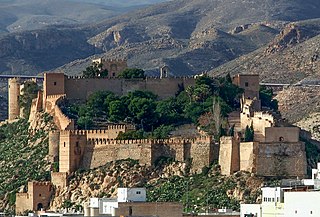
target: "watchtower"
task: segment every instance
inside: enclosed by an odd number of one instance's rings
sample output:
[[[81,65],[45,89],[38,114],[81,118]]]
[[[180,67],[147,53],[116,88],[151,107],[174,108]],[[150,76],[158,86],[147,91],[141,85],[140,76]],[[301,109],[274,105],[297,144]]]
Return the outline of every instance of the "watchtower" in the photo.
[[[19,97],[20,95],[20,87],[21,83],[20,78],[10,78],[8,81],[8,120],[13,120],[19,117],[20,115]]]

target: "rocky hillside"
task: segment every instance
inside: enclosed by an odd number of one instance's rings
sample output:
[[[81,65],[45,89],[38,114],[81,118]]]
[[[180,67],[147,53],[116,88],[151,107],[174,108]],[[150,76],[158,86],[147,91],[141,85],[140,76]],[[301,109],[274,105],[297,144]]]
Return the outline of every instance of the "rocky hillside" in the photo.
[[[234,74],[239,73],[251,73],[260,74],[262,81],[276,83],[294,83],[298,82],[308,84],[315,84],[314,80],[320,73],[320,55],[319,51],[320,41],[320,19],[315,19],[306,21],[290,23],[267,45],[247,55],[242,56],[211,71],[211,75],[218,75],[228,73]]]
[[[283,91],[279,92],[276,98],[279,102],[279,109],[281,112],[283,117],[287,119],[292,123],[294,123],[306,117],[315,112],[319,112],[320,100],[320,93],[319,95],[320,88],[312,86],[311,87],[305,86],[293,86],[285,89]]]
[[[210,70],[224,63],[255,50],[269,43],[282,28],[285,23],[292,21],[319,18],[318,12],[320,7],[320,2],[308,0],[302,3],[298,0],[288,2],[284,0],[279,1],[265,0],[252,1],[230,0],[225,1],[213,0],[176,0],[163,3],[110,19],[95,25],[88,25],[84,27],[65,27],[66,31],[72,34],[67,37],[61,32],[50,37],[50,47],[57,48],[53,42],[64,43],[63,52],[53,52],[54,56],[60,55],[61,59],[50,57],[51,50],[39,46],[32,50],[31,54],[23,54],[17,55],[11,50],[7,53],[7,47],[12,47],[16,50],[26,47],[33,47],[33,38],[24,38],[23,34],[19,39],[24,43],[18,43],[14,40],[5,39],[4,50],[0,49],[0,53],[6,53],[5,59],[1,59],[0,70],[4,72],[19,73],[26,71],[30,74],[36,74],[35,70],[53,70],[56,66],[65,64],[72,60],[82,59],[94,53],[100,55],[104,52],[106,57],[124,57],[129,59],[129,66],[147,69],[150,74],[156,73],[158,67],[165,64],[169,65],[172,73],[178,75],[193,74]],[[85,65],[91,61],[87,60],[76,61],[59,69],[71,74],[79,73],[80,64]],[[75,43],[81,48],[89,48],[75,53]],[[42,58],[48,55],[47,61],[48,65],[42,63]],[[23,68],[10,67],[23,63]],[[70,37],[76,42],[67,45]],[[87,33],[84,41],[83,32]],[[15,35],[10,38],[16,39]],[[21,33],[26,35],[31,33]]]
[[[253,51],[270,42],[280,30],[285,22],[318,17],[317,12],[306,8],[297,2],[250,1],[246,2],[240,1],[208,1],[204,0],[198,1],[182,1],[177,0],[142,10],[130,16],[123,16],[117,20],[116,24],[108,22],[104,24],[105,30],[88,40],[93,45],[106,51],[106,57],[125,57],[129,59],[129,65],[148,69],[150,73],[157,73],[157,67],[164,64],[169,65],[173,74],[178,75],[193,74],[209,70],[249,52]],[[75,61],[61,69],[68,73],[78,73],[72,68],[78,64],[88,64],[88,60],[83,62]],[[313,8],[319,8],[319,4],[315,3]],[[308,9],[309,15],[302,16]],[[299,15],[295,10],[302,12]],[[75,67],[76,71],[81,67]],[[310,0],[309,4],[313,4]]]
[[[9,123],[2,123],[0,127],[0,204],[0,211],[12,212],[15,201],[15,193],[24,189],[28,181],[37,180],[50,180],[50,164],[46,157],[48,153],[48,132],[51,128],[50,119],[45,115],[38,119],[37,127],[33,131],[29,131],[29,125],[26,120],[20,120],[16,122],[8,124]]]
[[[87,38],[87,32],[77,29],[73,29],[61,27],[62,28],[50,28],[17,33],[12,33],[3,37],[0,37],[0,71],[12,74],[31,74],[35,75],[39,73],[44,69],[48,69],[58,67],[62,62],[66,63],[78,58],[83,58],[95,53],[96,49],[86,42]]]
[[[192,211],[203,212],[208,209],[227,207],[239,209],[239,202],[255,202],[259,200],[260,190],[263,180],[247,173],[238,173],[230,177],[221,176],[218,167],[205,168],[201,174],[197,175],[189,175],[186,163],[163,161],[156,166],[140,166],[137,161],[129,160],[122,160],[124,161],[111,162],[106,165],[93,170],[75,172],[70,179],[70,185],[64,189],[57,189],[53,200],[51,204],[51,209],[56,210],[61,208],[66,201],[71,201],[72,208],[76,209],[91,197],[116,197],[118,187],[147,187],[147,201],[162,202],[182,202],[187,211]]]

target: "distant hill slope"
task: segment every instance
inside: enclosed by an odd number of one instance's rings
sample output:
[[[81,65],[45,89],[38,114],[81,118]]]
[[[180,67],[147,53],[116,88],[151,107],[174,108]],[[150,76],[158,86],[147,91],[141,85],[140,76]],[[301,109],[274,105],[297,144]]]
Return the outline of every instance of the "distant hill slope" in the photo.
[[[113,1],[91,0],[93,1],[85,0],[10,0],[0,1],[0,33],[39,29],[51,25],[58,25],[92,23],[99,22],[109,18],[149,4],[153,4],[164,0],[147,0],[125,1],[121,0]]]
[[[66,31],[75,33],[69,36],[79,42],[79,47],[90,49],[78,55],[74,54],[75,43],[71,43],[71,47],[68,46],[68,38],[55,36],[50,39],[64,44],[64,51],[58,54],[70,57],[66,60],[46,58],[50,65],[43,66],[42,62],[37,62],[50,51],[44,50],[40,47],[28,55],[18,55],[14,52],[7,52],[5,60],[0,60],[0,70],[4,72],[21,73],[26,70],[31,74],[33,69],[44,70],[53,70],[54,66],[63,65],[72,60],[77,60],[58,69],[70,74],[80,73],[79,69],[89,64],[91,54],[101,54],[105,51],[105,56],[112,58],[121,57],[127,58],[131,67],[138,67],[146,69],[150,74],[156,74],[158,67],[165,64],[169,66],[173,74],[178,75],[194,74],[210,70],[222,64],[260,48],[272,41],[286,23],[292,21],[315,18],[319,17],[320,1],[282,0],[278,1],[268,0],[243,1],[237,0],[177,0],[162,3],[104,21],[94,25],[88,25],[84,27],[73,27],[65,28]],[[21,38],[21,43],[13,49],[17,50],[29,45],[33,40]],[[24,61],[26,67],[16,70],[8,67]],[[79,40],[77,35],[84,36],[80,31],[85,31],[88,38]],[[84,56],[88,58],[80,61],[76,59],[83,59]],[[2,48],[0,42],[0,54]]]
[[[317,78],[320,74],[320,19],[316,19],[299,22],[291,23],[271,42],[267,46],[229,62],[211,71],[210,74],[215,75],[225,74],[250,73],[260,74],[261,78],[264,82],[283,83],[294,83],[298,82],[309,83],[319,83],[319,79]]]

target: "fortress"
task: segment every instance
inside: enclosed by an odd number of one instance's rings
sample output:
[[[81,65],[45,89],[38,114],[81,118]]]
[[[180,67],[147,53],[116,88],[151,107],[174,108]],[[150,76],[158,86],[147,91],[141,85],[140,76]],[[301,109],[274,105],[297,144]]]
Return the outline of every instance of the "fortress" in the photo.
[[[66,98],[70,100],[83,101],[94,92],[104,90],[113,92],[118,95],[123,95],[135,90],[148,90],[158,95],[160,99],[174,96],[179,91],[195,83],[195,78],[171,78],[167,76],[168,69],[164,68],[161,78],[133,79],[129,80],[116,78],[97,78],[87,79],[79,77],[68,77],[61,73],[46,73],[44,76],[43,91],[39,92],[37,98],[33,100],[29,120],[33,120],[37,112],[44,111],[52,115],[58,130],[49,133],[49,155],[52,162],[59,162],[59,171],[51,173],[51,181],[54,186],[62,188],[67,186],[68,175],[81,168],[87,169],[99,167],[110,161],[130,158],[139,160],[140,164],[152,165],[161,157],[169,157],[179,161],[191,162],[191,172],[196,173],[201,172],[203,167],[208,166],[215,161],[219,160],[222,174],[228,175],[241,170],[248,171],[263,176],[306,177],[306,163],[305,144],[299,141],[299,135],[300,129],[296,127],[288,127],[277,121],[276,115],[270,112],[261,111],[261,102],[259,96],[259,75],[239,75],[233,78],[233,83],[244,89],[244,93],[241,99],[241,106],[240,111],[231,113],[228,120],[230,126],[235,125],[235,136],[224,137],[220,138],[220,144],[215,142],[210,136],[195,138],[173,138],[162,140],[116,140],[119,133],[133,130],[132,126],[124,124],[110,124],[107,129],[99,130],[77,130],[74,121],[65,116],[59,107],[59,103]],[[9,119],[13,119],[19,116],[20,111],[18,103],[20,81],[12,78],[9,82]],[[254,130],[254,140],[249,142],[242,141],[246,126],[252,126]],[[29,209],[30,205],[29,206],[17,199],[16,207],[17,211]]]
[[[297,127],[288,126],[280,120],[276,118],[276,115],[269,111],[261,111],[261,101],[259,97],[259,87],[258,83],[259,75],[239,75],[233,78],[233,83],[244,89],[244,93],[241,99],[241,108],[240,112],[235,112],[229,115],[229,124],[232,123],[235,127],[235,136],[223,137],[220,140],[220,145],[219,162],[222,174],[229,175],[240,170],[251,172],[261,176],[274,177],[298,177],[302,178],[306,176],[307,161],[306,157],[305,146],[303,142],[299,141],[300,129]],[[252,126],[254,130],[254,137],[253,141],[247,142],[243,142],[243,135],[247,126]]]

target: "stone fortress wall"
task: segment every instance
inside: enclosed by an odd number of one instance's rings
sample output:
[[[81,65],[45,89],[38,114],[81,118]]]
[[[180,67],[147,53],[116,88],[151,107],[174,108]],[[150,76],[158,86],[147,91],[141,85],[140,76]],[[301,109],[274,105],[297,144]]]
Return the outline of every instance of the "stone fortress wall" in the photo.
[[[65,94],[68,99],[77,99],[84,100],[88,98],[92,93],[99,91],[110,91],[118,95],[124,95],[130,92],[137,90],[144,90],[152,92],[157,95],[158,95],[160,99],[171,97],[175,95],[181,88],[196,84],[195,83],[195,79],[192,77],[179,77],[161,78],[131,79],[113,78],[109,79],[103,78],[93,78],[71,77],[66,76],[62,73],[46,73],[44,79],[44,99],[52,95],[63,95]]]
[[[89,169],[101,166],[107,163],[107,162],[129,158],[137,160],[143,165],[152,165],[160,157],[169,157],[179,161],[186,161],[192,158],[192,170],[195,172],[200,172],[204,166],[209,166],[212,161],[218,159],[218,145],[213,143],[212,137],[204,137],[192,139],[176,139],[153,140],[149,139],[129,140],[115,140],[116,136],[112,139],[104,134],[103,133],[99,139],[96,135],[89,131],[60,131],[59,154],[59,172],[70,173],[80,168]]]
[[[116,129],[109,129],[105,131],[72,131],[75,129],[74,122],[64,115],[57,104],[65,98],[71,99],[84,100],[92,93],[99,90],[108,90],[120,95],[135,90],[149,90],[163,98],[175,95],[183,87],[195,84],[194,78],[152,78],[132,80],[120,79],[85,79],[77,77],[68,77],[61,73],[46,73],[44,77],[44,88],[42,98],[38,97],[35,111],[39,110],[39,101],[43,100],[43,109],[54,116],[55,123],[60,130],[59,137],[59,145],[55,144],[50,148],[53,159],[58,159],[57,150],[59,149],[60,172],[71,172],[79,168],[92,168],[113,160],[123,159],[129,157],[140,160],[145,164],[151,165],[158,157],[163,156],[173,157],[178,160],[194,159],[195,170],[199,170],[201,166],[208,165],[215,159],[220,158],[220,164],[226,175],[238,170],[247,170],[261,175],[265,174],[272,175],[274,168],[281,163],[269,163],[276,158],[271,159],[270,154],[275,155],[282,150],[288,150],[291,154],[283,152],[287,156],[293,156],[289,159],[300,163],[297,175],[301,176],[305,175],[304,167],[307,160],[294,158],[294,156],[304,156],[304,145],[298,140],[299,128],[291,128],[276,127],[276,120],[271,113],[260,111],[261,103],[259,97],[259,75],[239,75],[233,78],[233,82],[245,90],[242,99],[240,118],[240,124],[242,133],[246,126],[254,126],[255,140],[251,143],[246,143],[234,138],[221,139],[220,150],[208,140],[203,146],[210,154],[202,158],[197,158],[193,146],[196,147],[193,142],[143,141],[114,141],[118,134],[127,130],[124,125]],[[270,165],[270,170],[266,171],[263,165]],[[291,169],[284,168],[280,170],[287,171]],[[268,151],[262,151],[264,146]],[[197,153],[202,155],[202,150]],[[55,140],[57,140],[57,134],[55,134]],[[295,173],[292,170],[289,174]],[[275,151],[270,151],[273,147]],[[282,161],[281,165],[286,165]]]
[[[196,83],[194,78],[153,78],[130,80],[114,78],[105,79],[101,78],[93,79],[87,79],[76,77],[68,77],[61,73],[46,73],[44,77],[43,94],[38,94],[38,98],[34,102],[32,111],[36,112],[42,109],[52,115],[59,130],[49,133],[49,157],[54,161],[59,160],[59,172],[52,172],[52,183],[58,187],[67,187],[68,174],[80,168],[93,168],[101,166],[110,161],[125,159],[129,158],[139,160],[141,164],[151,165],[161,157],[169,157],[181,161],[192,161],[192,172],[201,172],[202,168],[219,159],[222,174],[228,175],[241,170],[252,172],[262,176],[281,176],[304,177],[306,173],[306,156],[304,143],[299,141],[299,128],[293,127],[277,127],[275,117],[269,112],[262,112],[259,96],[259,75],[239,75],[234,78],[233,82],[243,88],[244,92],[241,102],[241,111],[239,115],[240,128],[233,137],[221,137],[220,144],[216,144],[210,136],[191,139],[180,139],[174,138],[163,140],[116,140],[117,134],[133,129],[125,125],[114,125],[105,130],[75,130],[74,122],[64,115],[57,104],[65,98],[79,100],[86,100],[89,95],[97,91],[105,90],[114,92],[115,94],[122,95],[135,90],[148,90],[163,98],[174,96],[180,90]],[[253,125],[254,131],[254,141],[245,143],[241,140],[245,127]],[[27,194],[17,194],[17,207],[31,208],[31,205],[23,201],[29,201]],[[15,87],[12,92],[12,101],[16,99],[17,92]],[[15,116],[15,107],[13,102],[12,111]],[[39,202],[41,198],[31,199]],[[36,186],[40,191],[47,191]]]
[[[291,127],[277,126],[277,120],[271,112],[261,111],[261,103],[259,97],[259,86],[256,85],[258,80],[258,75],[239,75],[234,78],[234,83],[240,85],[244,90],[239,118],[240,122],[239,124],[240,128],[236,134],[243,135],[246,127],[252,125],[254,130],[254,140],[251,142],[243,142],[238,136],[222,137],[220,141],[220,148],[219,163],[221,166],[222,174],[229,175],[240,170],[249,171],[261,176],[297,177],[304,178],[306,175],[307,161],[306,159],[305,144],[299,140],[300,129],[297,127]]]

